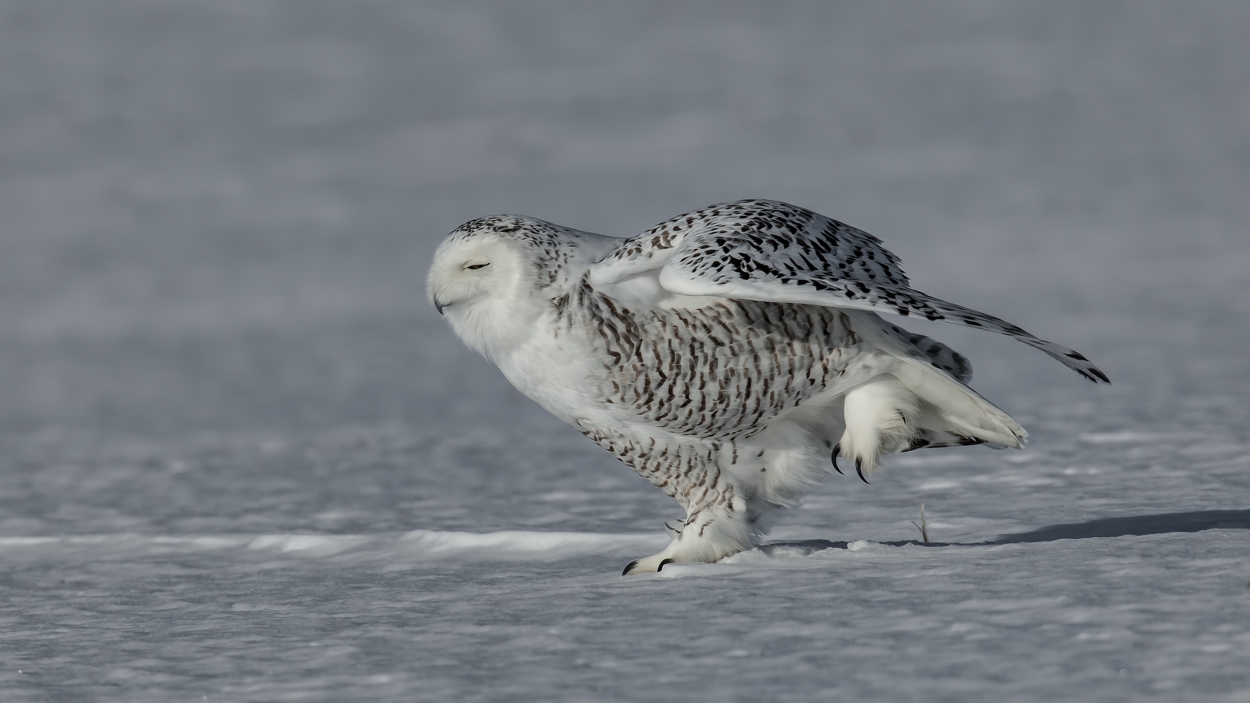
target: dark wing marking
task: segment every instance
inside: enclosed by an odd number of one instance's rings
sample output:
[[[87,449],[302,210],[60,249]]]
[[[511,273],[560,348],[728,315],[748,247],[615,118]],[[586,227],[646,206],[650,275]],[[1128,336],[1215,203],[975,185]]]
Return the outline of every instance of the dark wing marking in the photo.
[[[874,236],[804,209],[773,201],[748,200],[705,208],[670,220],[626,242],[591,268],[591,283],[609,283],[659,268],[659,284],[670,293],[693,296],[716,296],[771,302],[820,305],[920,317],[998,332],[1040,350],[1092,381],[1110,383],[1106,375],[1078,352],[1033,336],[1020,327],[984,313],[935,298],[910,288],[897,257],[885,249]]]
[[[972,368],[968,359],[949,347],[922,334],[910,332],[892,324],[891,329],[897,336],[906,341],[918,351],[935,366],[949,373],[958,380],[966,385],[972,378]]]
[[[677,216],[623,242],[616,250],[595,264],[592,274],[593,284],[611,283],[635,274],[657,269],[666,263],[676,251],[696,250],[708,257],[720,257],[745,272],[761,264],[779,270],[830,271],[847,280],[880,281],[907,286],[908,280],[898,259],[873,235],[809,210],[782,202],[765,200],[744,200],[714,205]]]

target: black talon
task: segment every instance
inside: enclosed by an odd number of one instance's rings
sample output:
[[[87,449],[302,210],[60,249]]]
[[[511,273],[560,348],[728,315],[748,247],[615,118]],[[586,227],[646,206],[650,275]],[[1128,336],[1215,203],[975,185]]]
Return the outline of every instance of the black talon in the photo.
[[[673,563],[673,559],[663,559],[659,564],[657,568],[657,573],[661,571],[664,566],[668,564]]]
[[[640,560],[634,560],[627,565],[622,573],[622,577],[623,576],[629,575],[631,571],[635,568],[639,561]]]
[[[856,471],[860,478],[865,484],[869,483],[864,476],[862,472],[862,458],[857,458],[855,462],[856,466]]]
[[[844,475],[837,462],[838,455],[840,452],[840,444],[834,446],[832,451],[831,458],[834,469],[840,474]]]

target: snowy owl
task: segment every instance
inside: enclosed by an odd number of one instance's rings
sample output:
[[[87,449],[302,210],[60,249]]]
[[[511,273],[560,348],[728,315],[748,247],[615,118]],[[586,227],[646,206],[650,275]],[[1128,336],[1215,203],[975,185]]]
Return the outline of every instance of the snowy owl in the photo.
[[[1091,381],[1108,383],[1107,376],[1079,353],[1038,338],[1003,320],[912,290],[897,258],[870,234],[803,208],[776,201],[745,200],[707,207],[668,220],[635,237],[620,239],[574,230],[527,216],[499,215],[472,220],[455,229],[437,249],[428,278],[428,297],[462,341],[497,365],[516,388],[624,462],[684,507],[686,519],[668,525],[676,537],[663,552],[629,563],[624,574],[655,573],[671,562],[713,562],[748,548],[763,534],[763,516],[795,501],[843,457],[864,479],[878,469],[883,455],[925,448],[976,444],[1020,448],[1028,435],[1016,421],[969,387],[970,363],[949,347],[884,321],[877,313],[920,317],[999,332],[1043,351]]]

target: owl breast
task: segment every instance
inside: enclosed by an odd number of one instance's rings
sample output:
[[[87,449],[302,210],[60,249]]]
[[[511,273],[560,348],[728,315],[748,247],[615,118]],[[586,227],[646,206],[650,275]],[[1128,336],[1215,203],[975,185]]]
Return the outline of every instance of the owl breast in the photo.
[[[837,382],[861,344],[844,313],[832,308],[744,301],[722,300],[693,309],[633,309],[583,284],[559,307],[568,331],[581,330],[600,363],[599,392],[604,401],[630,412],[646,423],[680,435],[731,441],[760,431],[769,419],[805,403]]]

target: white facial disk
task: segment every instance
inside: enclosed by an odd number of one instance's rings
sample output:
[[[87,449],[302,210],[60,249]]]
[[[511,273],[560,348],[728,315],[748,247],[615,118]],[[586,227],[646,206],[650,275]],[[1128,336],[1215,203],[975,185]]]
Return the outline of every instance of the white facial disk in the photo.
[[[428,295],[431,303],[448,319],[457,335],[470,347],[492,359],[496,359],[523,341],[532,332],[532,323],[543,310],[536,299],[533,266],[518,246],[493,233],[478,232],[470,235],[451,236],[437,250],[427,278]]]

